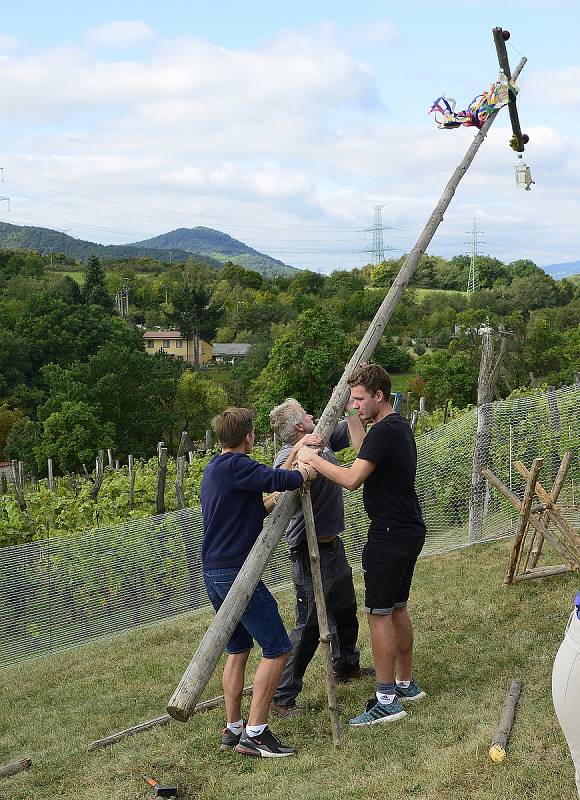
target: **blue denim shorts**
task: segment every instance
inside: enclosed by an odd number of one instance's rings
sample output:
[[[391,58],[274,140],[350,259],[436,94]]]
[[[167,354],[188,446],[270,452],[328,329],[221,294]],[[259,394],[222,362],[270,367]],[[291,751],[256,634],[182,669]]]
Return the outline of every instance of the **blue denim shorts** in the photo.
[[[261,580],[257,586],[241,619],[227,643],[226,650],[227,654],[235,654],[247,651],[253,646],[254,640],[260,645],[265,658],[275,658],[292,650],[291,643],[278,610],[277,602]],[[212,569],[204,570],[204,580],[209,598],[215,610],[219,609],[239,571],[236,567],[226,569]]]

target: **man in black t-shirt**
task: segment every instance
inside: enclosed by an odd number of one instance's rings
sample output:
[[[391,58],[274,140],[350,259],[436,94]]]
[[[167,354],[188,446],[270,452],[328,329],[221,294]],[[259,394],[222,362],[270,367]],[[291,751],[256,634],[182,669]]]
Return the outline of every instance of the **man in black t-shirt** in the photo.
[[[351,440],[358,456],[349,469],[325,461],[307,447],[301,448],[298,454],[299,460],[311,465],[323,476],[352,491],[364,483],[363,496],[365,509],[371,521],[367,542],[363,550],[363,565],[365,585],[365,602],[377,679],[376,697],[369,700],[365,711],[349,721],[354,727],[399,719],[407,715],[400,700],[419,700],[426,694],[412,678],[413,627],[407,609],[407,604],[415,563],[424,543],[426,530],[415,489],[417,454],[414,438],[407,421],[394,411],[390,403],[390,376],[381,366],[365,364],[349,378],[352,410],[346,412],[348,416],[358,414],[359,426],[350,425]],[[362,420],[373,421],[372,426],[366,435]]]

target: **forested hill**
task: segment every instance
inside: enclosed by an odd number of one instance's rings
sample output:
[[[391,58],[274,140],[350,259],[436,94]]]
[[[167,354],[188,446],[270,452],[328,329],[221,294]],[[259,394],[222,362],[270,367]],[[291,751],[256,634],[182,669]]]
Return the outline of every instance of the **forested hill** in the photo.
[[[185,262],[194,254],[197,262],[204,262],[215,268],[219,268],[227,261],[231,261],[245,268],[254,270],[265,276],[297,274],[297,270],[279,261],[257,251],[221,232],[207,228],[179,229],[145,241],[118,245],[104,245],[89,241],[77,239],[59,231],[35,226],[18,226],[0,221],[0,248],[9,249],[33,250],[42,254],[63,253],[69,258],[85,261],[93,254],[104,261],[124,258],[141,257],[153,258],[160,261]]]
[[[134,243],[134,247],[145,248],[153,248],[159,250],[170,250],[177,249],[197,255],[209,257],[223,263],[227,261],[231,261],[247,269],[252,269],[267,277],[275,275],[295,275],[298,270],[258,251],[222,232],[209,228],[199,226],[194,228],[179,228],[164,234],[149,239]]]

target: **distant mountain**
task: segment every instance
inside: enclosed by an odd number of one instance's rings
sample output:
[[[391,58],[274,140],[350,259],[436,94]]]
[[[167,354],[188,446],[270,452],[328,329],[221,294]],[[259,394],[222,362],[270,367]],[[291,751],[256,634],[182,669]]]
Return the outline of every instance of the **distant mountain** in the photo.
[[[32,226],[18,226],[0,221],[0,248],[32,250],[42,253],[63,253],[72,258],[85,261],[93,254],[105,261],[122,258],[143,257],[165,262],[170,261],[184,263],[193,256],[197,260],[219,269],[228,259],[243,267],[256,270],[265,276],[296,274],[296,269],[268,256],[221,232],[207,228],[179,229],[144,241],[119,245],[104,245],[75,238],[61,232],[45,228]]]
[[[564,278],[568,278],[580,274],[580,261],[571,262],[552,264],[542,267],[545,272],[556,280],[560,280]]]
[[[199,226],[194,228],[180,228],[146,240],[134,243],[134,247],[145,248],[153,248],[159,250],[172,250],[176,248],[200,256],[205,256],[221,262],[231,261],[245,268],[255,270],[266,276],[279,275],[293,275],[298,271],[281,261],[273,258],[258,251],[222,232],[209,228]]]

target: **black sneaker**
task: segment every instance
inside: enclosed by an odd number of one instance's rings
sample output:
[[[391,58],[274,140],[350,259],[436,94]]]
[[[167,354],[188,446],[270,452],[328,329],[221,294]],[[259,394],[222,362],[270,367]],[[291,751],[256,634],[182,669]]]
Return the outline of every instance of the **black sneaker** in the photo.
[[[236,746],[240,741],[244,728],[240,734],[235,734],[227,727],[222,730],[222,737],[220,747],[219,749],[222,751],[230,750],[236,747]]]
[[[335,683],[344,684],[348,682],[366,677],[375,676],[376,672],[374,667],[356,667],[351,669],[334,673]]]
[[[268,727],[261,734],[252,738],[244,729],[241,735],[239,743],[234,748],[236,752],[247,755],[268,758],[275,758],[291,756],[295,754],[295,748],[284,746],[274,735]]]

